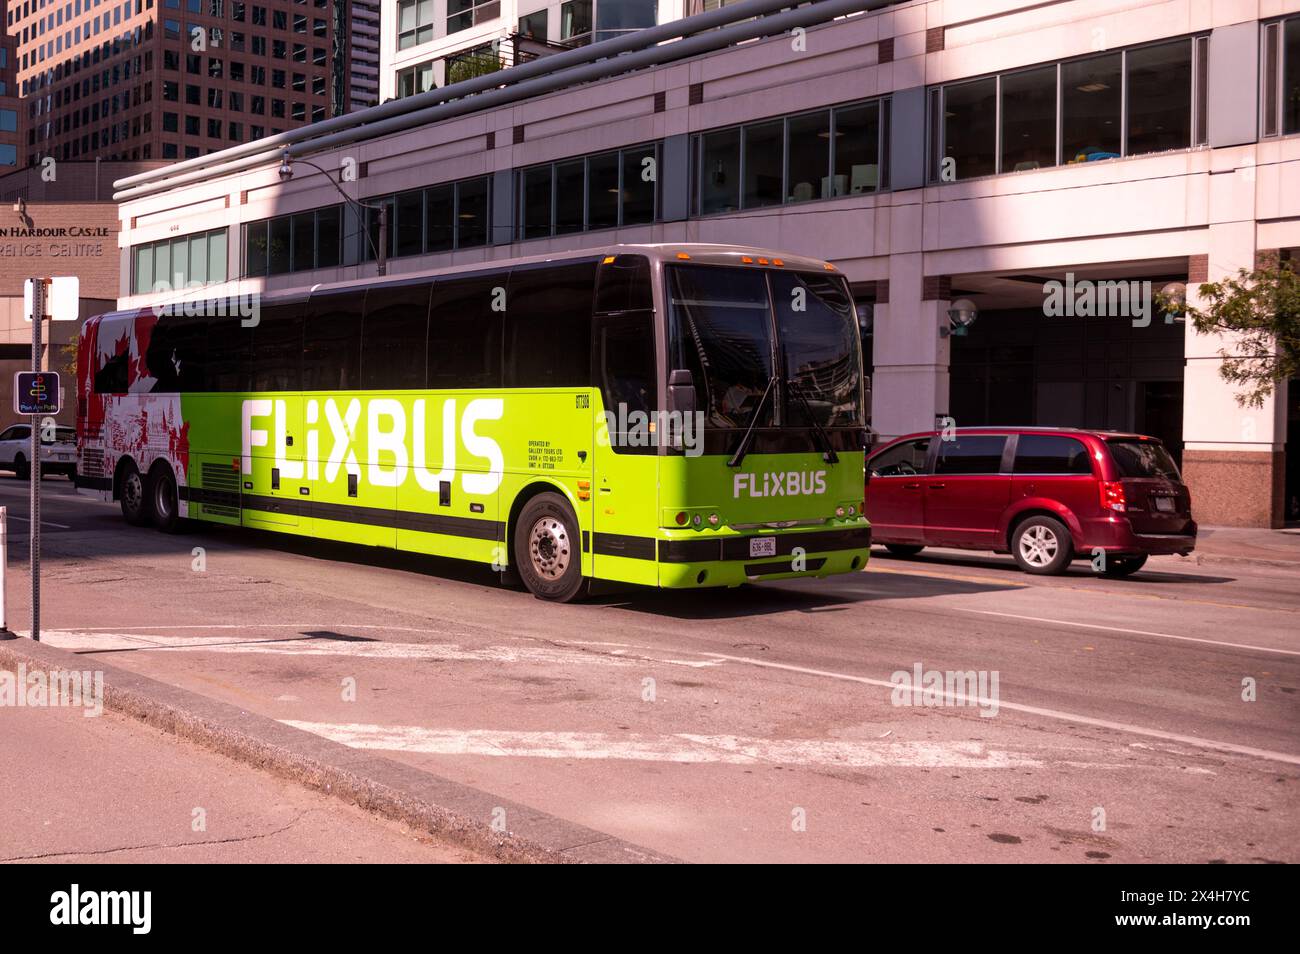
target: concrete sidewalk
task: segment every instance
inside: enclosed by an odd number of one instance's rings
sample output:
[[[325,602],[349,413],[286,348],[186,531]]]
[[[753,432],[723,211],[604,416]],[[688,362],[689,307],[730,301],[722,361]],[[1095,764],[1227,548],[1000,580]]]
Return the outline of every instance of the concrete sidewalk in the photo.
[[[1300,569],[1300,528],[1281,530],[1200,526],[1195,552],[1185,558],[1188,562],[1202,563],[1255,564]]]
[[[95,660],[94,669],[103,673],[103,710],[130,717],[165,733],[359,807],[372,814],[432,835],[491,860],[522,862],[586,862],[590,863],[673,862],[672,858],[509,800],[364,751],[359,751],[225,703]],[[87,668],[86,658],[46,644],[20,638],[0,640],[0,668],[15,671],[25,665],[27,673],[81,672]],[[163,757],[183,759],[181,750]]]

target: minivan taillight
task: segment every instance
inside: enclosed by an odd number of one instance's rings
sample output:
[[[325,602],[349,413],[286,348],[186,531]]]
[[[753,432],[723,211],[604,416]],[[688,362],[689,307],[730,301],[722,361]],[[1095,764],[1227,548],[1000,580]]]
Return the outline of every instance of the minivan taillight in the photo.
[[[1101,481],[1099,484],[1100,496],[1101,509],[1119,512],[1126,512],[1126,497],[1122,483],[1118,481]]]

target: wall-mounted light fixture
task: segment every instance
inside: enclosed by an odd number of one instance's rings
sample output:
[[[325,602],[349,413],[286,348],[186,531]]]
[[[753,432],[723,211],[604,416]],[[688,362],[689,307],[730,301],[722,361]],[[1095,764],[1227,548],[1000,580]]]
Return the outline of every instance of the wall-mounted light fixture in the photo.
[[[940,327],[940,337],[959,336],[965,336],[969,327],[975,322],[978,316],[978,308],[970,299],[959,299],[952,302],[947,311],[948,324]]]

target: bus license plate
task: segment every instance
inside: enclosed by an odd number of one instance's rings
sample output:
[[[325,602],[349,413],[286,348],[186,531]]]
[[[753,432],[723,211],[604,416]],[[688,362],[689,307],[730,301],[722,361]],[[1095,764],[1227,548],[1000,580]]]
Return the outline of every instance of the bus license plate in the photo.
[[[751,558],[756,557],[767,557],[776,555],[776,542],[774,537],[756,537],[749,540],[749,555]]]
[[[1154,500],[1156,510],[1163,512],[1173,512],[1175,508],[1175,503],[1173,498],[1167,497],[1156,497]]]

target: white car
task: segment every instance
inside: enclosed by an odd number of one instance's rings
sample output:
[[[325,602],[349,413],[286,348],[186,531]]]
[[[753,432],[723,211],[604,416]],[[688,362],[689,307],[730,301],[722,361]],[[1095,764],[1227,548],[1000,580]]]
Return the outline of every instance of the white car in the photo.
[[[30,446],[31,428],[29,424],[13,424],[0,433],[0,469],[13,471],[19,479],[30,479]],[[75,476],[77,459],[74,428],[68,427],[56,427],[54,442],[41,442],[42,474],[63,473],[71,477]]]

